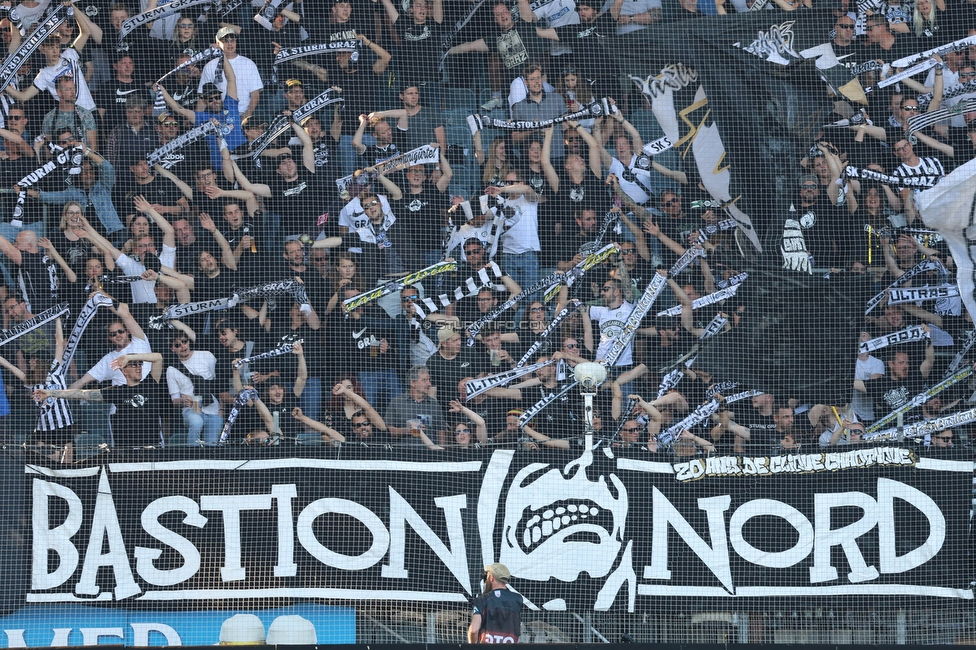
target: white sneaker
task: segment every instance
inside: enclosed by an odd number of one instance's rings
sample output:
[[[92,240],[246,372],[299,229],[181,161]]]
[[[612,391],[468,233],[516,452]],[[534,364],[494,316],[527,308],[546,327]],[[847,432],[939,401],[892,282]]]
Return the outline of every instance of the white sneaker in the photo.
[[[500,97],[494,97],[490,100],[481,106],[481,110],[489,111],[493,110],[507,107],[507,102],[504,97],[498,96]]]

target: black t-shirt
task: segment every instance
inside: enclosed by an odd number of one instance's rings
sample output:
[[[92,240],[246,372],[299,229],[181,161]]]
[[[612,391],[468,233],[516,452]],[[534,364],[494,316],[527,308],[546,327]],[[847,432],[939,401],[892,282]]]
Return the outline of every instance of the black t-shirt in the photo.
[[[887,375],[865,382],[868,394],[873,401],[875,417],[879,419],[910,401],[923,390],[925,380],[917,369],[911,369],[907,380],[896,381]]]
[[[427,183],[419,194],[404,193],[400,200],[391,202],[392,212],[397,216],[398,226],[407,228],[410,240],[418,251],[440,250],[442,237],[441,229],[444,219],[441,212],[451,206],[448,196]],[[410,268],[420,268],[409,264]]]
[[[544,45],[536,33],[534,24],[516,21],[512,29],[506,32],[501,31],[497,26],[493,24],[493,34],[483,39],[491,52],[497,54],[501,60],[502,65],[507,71],[506,81],[509,82],[520,74],[522,67],[531,60],[539,59],[544,50]]]
[[[400,44],[397,54],[394,58],[399,71],[399,78],[411,82],[436,82],[441,78],[438,71],[441,53],[440,46],[440,26],[429,16],[423,25],[414,24],[412,17],[405,13],[400,15],[394,26],[399,37]]]
[[[118,199],[113,199],[118,213],[122,218],[126,215],[136,213],[133,203],[133,197],[140,195],[144,196],[150,204],[157,204],[167,206],[176,206],[178,200],[183,196],[178,187],[170,179],[156,175],[149,184],[139,185],[133,182],[125,183]]]
[[[480,372],[480,360],[462,342],[462,348],[459,354],[452,360],[444,359],[439,352],[435,352],[426,362],[430,375],[431,384],[437,388],[438,400],[446,404],[458,395],[458,386],[461,380],[467,377],[474,377]]]
[[[297,177],[294,181],[288,181],[278,175],[269,183],[272,192],[271,209],[281,215],[281,227],[283,235],[312,234],[316,230],[317,216],[323,212],[325,184],[324,179],[319,179],[317,174],[308,171],[300,162],[298,162]]]
[[[21,263],[19,267],[16,282],[23,297],[27,302],[32,313],[36,314],[56,305],[59,297],[60,273],[55,262],[42,250],[37,253],[32,253],[21,251]]]
[[[365,145],[365,149],[361,156],[364,166],[371,166],[399,155],[404,152],[401,142],[403,133],[394,128],[393,131],[393,141],[384,147],[380,147],[376,145]]]
[[[145,85],[136,81],[124,82],[114,79],[100,87],[94,98],[97,107],[105,111],[102,117],[102,128],[106,131],[126,122],[126,107],[129,100],[138,99],[151,104],[153,99]]]
[[[600,15],[593,23],[581,23],[554,28],[562,43],[571,44],[573,51],[572,56],[582,79],[593,79],[617,74],[616,53],[612,48],[616,33],[616,23],[609,12]]]
[[[160,160],[160,165],[165,169],[172,172],[185,182],[190,182],[194,177],[194,173],[202,166],[209,165],[211,160],[209,149],[204,140],[199,140],[167,154]],[[163,146],[157,134],[152,140],[149,152]],[[201,193],[195,193],[195,200],[199,202]],[[195,95],[187,101],[195,101]],[[125,160],[124,152],[120,159]]]
[[[164,384],[158,383],[150,377],[135,386],[121,385],[100,389],[104,401],[112,403],[116,406],[116,412],[112,419],[114,424],[113,431],[116,447],[123,448],[159,445],[161,441],[159,416],[162,411],[165,395]]]
[[[491,591],[476,597],[473,602],[473,613],[481,615],[482,619],[481,629],[478,633],[478,639],[480,643],[518,643],[521,627],[521,617],[522,597],[507,589]]]
[[[376,110],[376,90],[378,83],[378,77],[373,74],[370,63],[361,57],[358,63],[358,68],[352,72],[343,71],[340,66],[333,61],[327,66],[328,78],[336,85],[343,89],[344,106],[341,114],[342,124],[342,135],[353,136],[359,127],[358,115],[368,114]]]
[[[559,191],[554,195],[558,213],[564,216],[564,228],[568,223],[574,228],[573,214],[585,208],[594,210],[599,214],[604,214],[609,210],[610,202],[606,187],[602,181],[593,175],[591,171],[587,169],[580,184],[573,183],[569,176],[563,170],[560,176]]]

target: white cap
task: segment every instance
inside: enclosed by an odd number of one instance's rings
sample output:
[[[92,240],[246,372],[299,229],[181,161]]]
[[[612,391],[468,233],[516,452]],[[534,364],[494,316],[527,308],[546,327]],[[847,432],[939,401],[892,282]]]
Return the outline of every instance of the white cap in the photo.
[[[287,615],[276,618],[269,626],[267,640],[268,645],[317,645],[317,639],[315,627],[309,620],[297,615]]]
[[[249,644],[260,645],[265,643],[265,629],[263,623],[255,614],[237,614],[227,619],[222,623],[219,640],[221,644]]]

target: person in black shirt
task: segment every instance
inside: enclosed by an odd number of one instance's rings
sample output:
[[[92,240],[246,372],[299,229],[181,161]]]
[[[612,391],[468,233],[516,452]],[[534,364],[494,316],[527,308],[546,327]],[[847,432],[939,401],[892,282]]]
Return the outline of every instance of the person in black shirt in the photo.
[[[467,633],[468,643],[517,643],[520,636],[522,597],[507,588],[511,575],[507,567],[499,562],[485,566],[485,591],[474,599],[472,617]]]
[[[122,372],[127,383],[94,390],[75,389],[59,390],[40,389],[34,392],[34,400],[41,401],[50,397],[67,399],[108,402],[115,405],[116,410],[112,418],[114,439],[117,448],[125,448],[159,446],[162,442],[159,415],[162,411],[164,388],[159,382],[162,372],[162,355],[158,353],[125,354],[112,361],[111,367]],[[142,376],[143,362],[152,362],[151,374],[144,380]]]
[[[618,68],[612,46],[617,27],[616,21],[620,15],[623,0],[614,0],[607,13],[600,12],[603,3],[592,0],[576,0],[580,23],[537,30],[539,36],[546,39],[572,44],[573,52],[572,56],[581,77],[589,81],[594,93],[598,97],[611,96],[615,91]]]
[[[431,91],[436,88],[440,77],[438,70],[441,52],[439,34],[443,18],[443,0],[410,0],[407,20],[400,20],[401,15],[392,0],[381,0],[386,12],[398,35],[400,45],[396,53],[398,78],[423,84],[428,103],[439,109],[440,105],[439,96],[431,96]]]
[[[447,190],[453,174],[442,149],[441,154],[441,175],[435,184],[429,183],[425,165],[413,165],[404,172],[407,182],[407,192],[398,191],[390,194],[391,208],[393,212],[407,229],[412,248],[422,254],[422,265],[429,265],[439,261],[441,254],[442,229],[445,211],[452,205]]]
[[[271,212],[278,215],[280,220],[280,234],[284,236],[307,234],[317,234],[317,216],[326,210],[323,206],[328,203],[326,181],[317,178],[313,144],[306,131],[298,123],[292,122],[292,129],[302,144],[302,166],[298,165],[291,153],[278,155],[276,171],[278,178],[267,184],[250,182],[237,165],[233,163],[237,180],[243,188],[259,196],[269,198]],[[273,217],[269,213],[266,217],[267,235],[272,244],[277,241],[279,234],[273,223]]]
[[[0,251],[19,268],[16,281],[29,310],[33,313],[39,313],[56,305],[58,301],[60,282],[56,261],[60,258],[55,251],[44,252],[39,249],[39,239],[36,233],[30,230],[22,230],[17,235],[13,245],[7,239],[0,237]],[[44,240],[49,247],[51,242]]]
[[[352,139],[352,145],[361,159],[357,164],[369,167],[394,157],[402,153],[398,140],[399,132],[394,131],[387,120],[378,114],[363,115],[359,115],[359,125]],[[367,124],[371,124],[375,144],[371,145],[362,144],[363,135]]]
[[[912,368],[909,353],[902,351],[893,352],[887,361],[887,374],[867,381],[855,380],[854,385],[856,390],[867,393],[874,403],[874,415],[879,419],[909,402],[921,392],[934,364],[934,347],[930,344],[926,346],[924,361],[916,368]]]

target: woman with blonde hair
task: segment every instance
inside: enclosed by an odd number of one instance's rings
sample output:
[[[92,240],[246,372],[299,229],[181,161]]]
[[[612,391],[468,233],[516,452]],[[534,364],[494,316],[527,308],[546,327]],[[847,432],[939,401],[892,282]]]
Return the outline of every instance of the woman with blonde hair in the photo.
[[[59,226],[59,231],[51,237],[52,242],[57,250],[76,274],[80,276],[85,275],[86,265],[91,257],[96,256],[104,259],[104,266],[110,271],[115,269],[115,264],[112,256],[89,239],[84,229],[87,223],[84,214],[84,207],[78,201],[69,201],[63,205]]]
[[[486,160],[480,144],[480,132],[475,134],[476,160],[483,166],[482,177],[483,182],[487,184],[502,184],[512,168],[508,160],[507,151],[507,138],[503,137],[497,138],[490,143]]]

